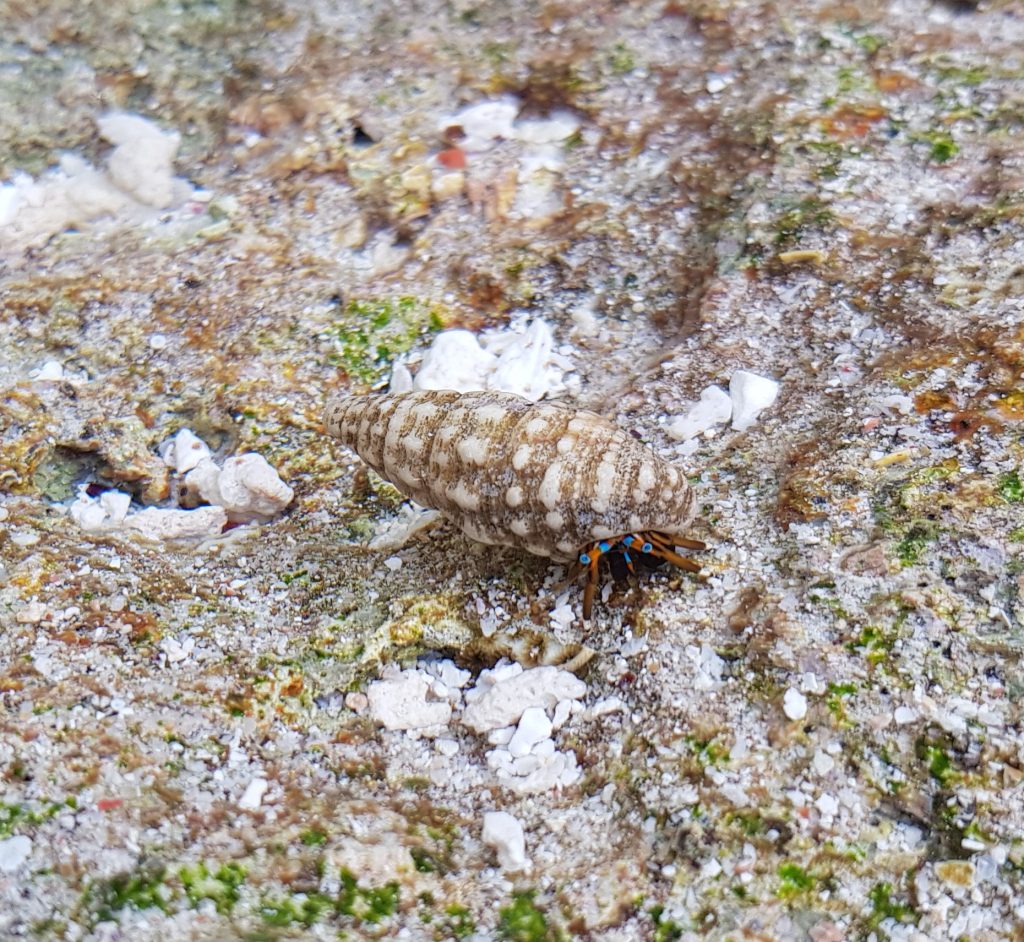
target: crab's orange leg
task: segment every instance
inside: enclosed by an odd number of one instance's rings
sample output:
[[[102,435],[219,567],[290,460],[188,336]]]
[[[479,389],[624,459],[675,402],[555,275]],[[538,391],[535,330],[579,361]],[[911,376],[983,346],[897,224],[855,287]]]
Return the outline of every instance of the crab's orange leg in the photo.
[[[640,534],[645,541],[643,550],[667,561],[679,568],[695,573],[700,573],[700,566],[693,561],[676,553],[673,547],[677,545],[695,549],[704,548],[704,544],[694,540],[687,540],[683,538],[667,538],[662,534],[654,532]]]
[[[670,539],[674,545],[697,551],[707,550],[707,546],[703,541],[680,537],[674,537]]]
[[[600,541],[579,555],[578,559],[579,563],[587,567],[587,582],[584,593],[583,604],[583,618],[589,621],[591,616],[593,600],[599,580],[599,564],[601,555],[609,551],[611,545],[605,541]]]

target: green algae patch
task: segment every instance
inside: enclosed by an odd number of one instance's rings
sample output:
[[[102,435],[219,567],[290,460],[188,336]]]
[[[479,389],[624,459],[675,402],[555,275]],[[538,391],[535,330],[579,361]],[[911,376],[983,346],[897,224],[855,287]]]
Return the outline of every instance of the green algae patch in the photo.
[[[76,802],[73,797],[69,797],[63,802],[48,802],[38,809],[19,803],[0,803],[0,839],[8,837],[25,829],[39,825],[49,820],[59,813],[65,810],[75,810]]]
[[[295,893],[279,898],[266,898],[260,906],[259,916],[266,925],[280,928],[300,925],[308,928],[324,919],[336,922],[353,920],[357,925],[377,925],[397,913],[400,897],[400,886],[393,881],[379,887],[360,887],[356,878],[350,871],[343,868],[340,872],[340,886],[336,897],[319,892]]]
[[[130,909],[142,910],[155,908],[169,914],[172,893],[165,883],[166,870],[163,866],[151,867],[142,866],[138,871],[117,874],[109,878],[91,883],[83,893],[82,904],[92,917],[90,921],[93,925],[103,922],[116,921],[119,912]]]
[[[777,246],[785,247],[797,244],[805,234],[811,231],[827,230],[834,225],[835,219],[829,207],[817,197],[807,197],[788,205],[779,206],[780,212],[775,221],[775,242]]]
[[[217,912],[224,916],[230,914],[239,898],[241,885],[245,882],[246,870],[241,864],[230,862],[221,865],[215,871],[211,871],[204,861],[193,867],[183,867],[178,874],[186,895],[193,908],[197,907],[202,900],[208,899],[213,901]]]
[[[366,889],[359,887],[355,877],[349,871],[342,869],[341,874],[341,885],[337,901],[338,912],[372,924],[377,924],[397,911],[400,894],[399,885],[395,882],[390,882],[382,887]]]
[[[381,379],[395,357],[407,351],[421,338],[443,328],[446,320],[442,308],[414,297],[405,296],[394,299],[354,299],[345,307],[343,315],[329,329],[336,348],[329,356],[329,362],[343,370],[351,378],[363,383],[373,383]]]
[[[930,543],[934,542],[938,537],[939,533],[938,528],[928,522],[919,522],[911,527],[903,538],[895,545],[895,554],[903,569],[918,563]]]
[[[327,843],[328,836],[326,832],[318,828],[312,828],[301,832],[300,837],[301,843],[306,846],[318,846]]]
[[[779,883],[778,896],[782,899],[790,899],[812,889],[816,882],[814,877],[804,869],[795,863],[787,862],[778,868]]]
[[[950,133],[945,130],[934,130],[912,136],[912,139],[927,146],[929,160],[934,163],[943,164],[953,159],[959,152],[960,148]]]
[[[72,498],[75,494],[75,484],[84,478],[87,470],[91,470],[89,458],[59,449],[54,449],[44,461],[34,469],[31,478],[32,487],[43,496],[54,502],[61,502]]]
[[[298,924],[308,928],[318,922],[323,915],[333,910],[333,902],[330,898],[318,893],[308,894],[304,893],[281,899],[264,901],[259,911],[260,918],[269,926],[281,928]]]
[[[441,925],[442,931],[459,940],[467,938],[476,931],[476,924],[467,908],[458,904],[452,904],[445,908],[445,918]]]
[[[955,774],[950,757],[946,751],[939,746],[928,745],[923,747],[921,757],[927,764],[929,775],[941,785],[945,786]]]
[[[872,909],[869,924],[873,930],[885,919],[893,919],[902,923],[917,923],[917,915],[909,905],[895,898],[892,884],[882,882],[874,885],[869,894],[869,899]]]
[[[466,619],[464,598],[454,593],[441,593],[432,595],[410,596],[393,600],[392,605],[393,617],[374,628],[360,633],[361,645],[358,660],[359,666],[366,668],[400,657],[404,659],[426,651],[458,651],[466,647],[478,633],[478,628]]]
[[[664,906],[656,905],[647,910],[654,924],[653,939],[657,942],[674,942],[682,937],[683,929],[674,920],[664,917]]]
[[[842,726],[852,725],[846,711],[846,701],[856,695],[858,689],[856,685],[850,682],[838,683],[833,682],[828,685],[826,700],[826,707],[835,719],[837,725]]]
[[[549,926],[545,912],[534,903],[535,891],[514,892],[512,902],[500,909],[496,935],[504,942],[552,942],[562,938],[562,934],[553,927]]]
[[[429,648],[440,646],[450,648],[459,642],[468,643],[470,626],[461,617],[464,602],[459,598],[447,594],[439,596],[431,596],[414,599],[400,616],[386,624],[387,636],[394,646],[407,647],[427,639]]]
[[[1024,483],[1017,471],[1012,471],[999,476],[997,487],[997,492],[1000,498],[1007,503],[1024,503]]]

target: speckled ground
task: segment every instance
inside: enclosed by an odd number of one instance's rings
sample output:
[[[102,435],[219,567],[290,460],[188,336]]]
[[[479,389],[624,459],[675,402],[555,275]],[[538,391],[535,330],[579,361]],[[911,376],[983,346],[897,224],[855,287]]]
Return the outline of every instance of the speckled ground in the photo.
[[[56,939],[395,938],[420,939],[1024,939],[1024,670],[1024,425],[1024,7],[1012,2],[777,3],[147,3],[0,3],[0,170],[40,175],[66,149],[103,164],[95,118],[111,108],[131,110],[183,135],[176,171],[211,194],[202,227],[85,225],[26,252],[8,245],[0,262],[0,563],[0,937]],[[395,353],[426,343],[438,326],[492,327],[533,314],[548,318],[577,369],[580,404],[606,412],[686,468],[699,491],[706,582],[661,572],[610,598],[591,627],[550,628],[543,561],[472,545],[445,528],[398,551],[398,570],[355,545],[400,510],[398,498],[323,438],[318,413],[329,390],[380,381]],[[596,652],[581,671],[590,704],[618,696],[623,710],[575,717],[556,736],[584,770],[576,787],[518,798],[487,775],[485,739],[454,727],[455,757],[403,732],[383,732],[344,705],[386,663],[439,653],[477,671],[503,655],[528,663],[571,658],[585,644]],[[298,492],[283,518],[188,549],[78,532],[62,510],[80,483],[117,484],[145,502],[166,502],[171,485],[155,446],[185,425],[226,454],[260,451]],[[516,95],[527,118],[568,110],[581,124],[543,176],[545,203],[522,177],[535,145],[507,139],[461,163],[449,117],[467,104]],[[685,455],[664,427],[704,390],[742,367],[780,380],[780,399],[748,432],[721,432]],[[531,872],[506,876],[479,838],[483,810],[509,810],[524,824]],[[257,809],[238,804],[255,778],[269,783]],[[64,365],[63,380],[30,377],[48,359]],[[500,605],[499,631],[482,634]]]

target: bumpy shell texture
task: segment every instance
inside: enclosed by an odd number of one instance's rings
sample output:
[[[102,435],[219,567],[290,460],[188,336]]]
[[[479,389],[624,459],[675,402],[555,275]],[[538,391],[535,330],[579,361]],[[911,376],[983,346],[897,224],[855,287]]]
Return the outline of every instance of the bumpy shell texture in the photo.
[[[493,392],[418,391],[409,393],[342,397],[329,402],[325,412],[325,428],[404,494],[422,505],[442,511],[471,538],[483,543],[509,545],[561,561],[574,560],[581,549],[599,540],[647,530],[680,535],[694,514],[694,496],[680,471],[604,417],[555,403],[536,403],[512,394]]]

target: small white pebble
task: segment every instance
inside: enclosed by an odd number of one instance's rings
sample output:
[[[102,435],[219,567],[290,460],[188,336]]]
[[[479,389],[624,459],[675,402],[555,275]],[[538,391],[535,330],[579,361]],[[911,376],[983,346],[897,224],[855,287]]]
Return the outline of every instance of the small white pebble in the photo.
[[[390,571],[395,572],[402,568],[403,562],[401,558],[397,556],[391,556],[383,561],[384,566],[388,568]]]
[[[443,700],[446,699],[450,699],[450,692],[447,686],[440,680],[435,679],[429,682],[429,688],[430,692],[435,698]]]
[[[187,636],[182,642],[171,636],[167,636],[161,639],[159,647],[166,657],[169,663],[179,663],[188,660],[192,653],[195,647],[195,639]]]
[[[243,794],[238,802],[238,807],[243,810],[254,810],[260,807],[263,797],[268,789],[269,785],[268,781],[263,778],[254,778],[247,786]]]
[[[587,719],[595,719],[607,714],[615,712],[620,712],[625,709],[625,705],[621,699],[615,696],[611,696],[603,699],[593,704],[587,712]]]
[[[910,396],[896,394],[884,397],[880,401],[880,405],[889,412],[895,412],[904,415],[910,415],[914,410],[914,401]]]
[[[802,674],[800,682],[800,688],[803,693],[821,694],[825,693],[827,688],[823,681],[813,672],[806,672]]]
[[[165,335],[159,333],[155,333],[149,337],[149,344],[151,348],[156,351],[162,350],[167,347],[167,339]]]
[[[444,756],[451,757],[457,754],[460,749],[459,741],[448,738],[439,738],[434,741],[434,746],[437,751]]]
[[[550,612],[549,617],[553,630],[563,630],[572,625],[576,617],[574,610],[569,604],[559,604]]]
[[[495,849],[500,867],[504,870],[512,872],[521,872],[529,869],[529,863],[525,850],[525,838],[522,826],[515,817],[505,811],[491,811],[484,814],[482,840],[484,844]]]
[[[718,94],[731,84],[732,80],[732,75],[715,72],[708,74],[705,83],[705,87],[707,92],[712,95]]]
[[[895,722],[899,725],[905,725],[914,722],[918,717],[917,712],[912,708],[904,706],[899,706],[894,712],[894,716]]]
[[[821,813],[823,815],[831,817],[835,816],[839,809],[839,804],[835,797],[825,792],[815,801],[815,805]]]
[[[901,828],[903,834],[905,843],[908,849],[912,849],[919,846],[924,837],[924,833],[922,829],[912,825],[906,825]]]
[[[713,879],[717,877],[722,873],[723,869],[719,861],[714,858],[709,858],[701,868],[701,876],[707,878]],[[673,876],[677,868],[674,865],[667,865],[673,869]],[[662,867],[662,872],[665,876],[666,867]]]
[[[534,745],[531,750],[531,755],[543,758],[553,756],[555,752],[555,745],[553,739],[545,739]]]
[[[784,695],[783,708],[785,715],[790,719],[795,721],[805,718],[807,711],[807,703],[806,699],[799,691],[792,687],[789,687]]]
[[[562,727],[568,718],[572,710],[572,706],[574,701],[566,699],[558,701],[555,708],[552,723],[552,729],[556,731]]]
[[[545,711],[539,707],[530,707],[523,712],[515,732],[508,743],[508,750],[515,758],[527,755],[533,746],[547,739],[552,731],[552,725]]]
[[[444,660],[428,662],[422,665],[422,670],[441,681],[447,687],[453,689],[461,689],[472,679],[472,675],[469,671],[460,669],[449,658]]]
[[[812,764],[814,771],[821,775],[828,774],[835,766],[835,760],[825,752],[818,750],[815,754],[812,760]]]
[[[42,602],[34,601],[27,604],[16,613],[16,621],[21,624],[37,624],[45,618],[47,611],[46,607]]]
[[[346,694],[344,702],[345,707],[359,715],[365,713],[369,706],[369,700],[365,693],[354,691]]]
[[[39,381],[57,381],[63,379],[64,375],[64,369],[62,364],[58,361],[52,359],[45,362],[42,367],[29,374],[35,379]]]
[[[471,153],[488,150],[500,139],[512,139],[514,135],[513,123],[521,107],[517,98],[508,95],[497,98],[487,99],[469,105],[454,114],[444,116],[439,125],[439,129],[443,131],[450,127],[459,127],[463,134],[459,142],[462,149]]]
[[[516,727],[511,726],[490,730],[487,736],[488,743],[492,745],[499,746],[507,745],[511,740],[516,731]]]
[[[99,504],[107,516],[111,525],[120,526],[124,521],[129,511],[131,502],[131,494],[115,490],[108,490],[99,495]]]
[[[28,859],[32,849],[32,840],[25,835],[17,835],[0,841],[0,872],[13,873]]]

